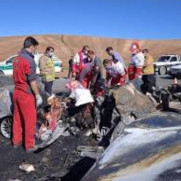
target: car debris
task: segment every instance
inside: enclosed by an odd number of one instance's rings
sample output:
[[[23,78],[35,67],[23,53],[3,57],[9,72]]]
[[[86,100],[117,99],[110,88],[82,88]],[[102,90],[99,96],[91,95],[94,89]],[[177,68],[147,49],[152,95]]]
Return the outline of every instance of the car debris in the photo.
[[[117,139],[123,135],[126,129],[138,120],[142,119],[149,115],[155,120],[154,113],[158,113],[158,115],[162,115],[162,112],[158,111],[157,106],[161,104],[163,109],[164,105],[164,91],[155,91],[155,95],[152,95],[156,102],[152,101],[149,97],[142,94],[140,88],[141,83],[139,79],[134,81],[121,87],[115,87],[105,91],[105,95],[95,98],[93,102],[87,103],[82,105],[76,106],[76,99],[70,99],[70,93],[67,93],[62,96],[57,95],[48,99],[45,98],[43,106],[38,109],[38,130],[37,138],[39,139],[38,148],[34,153],[38,153],[57,140],[57,144],[63,144],[64,140],[74,137],[76,141],[83,135],[86,143],[85,145],[80,144],[76,146],[74,153],[83,158],[87,157],[100,160],[99,159],[103,156],[106,151]],[[179,95],[169,88],[172,98],[167,100],[171,101],[179,98]],[[55,126],[53,125],[49,127],[52,117],[52,110],[55,110],[56,119]],[[169,102],[168,108],[173,104]],[[39,130],[43,124],[42,131]],[[64,151],[68,152],[67,147]],[[46,116],[47,122],[44,120]]]
[[[31,171],[35,171],[35,167],[31,164],[26,162],[24,162],[19,165],[19,169],[28,173],[33,172]]]
[[[127,181],[132,180],[136,181],[145,180],[149,181],[158,180],[160,181],[165,180],[180,180],[180,173],[176,172],[180,170],[181,142],[181,115],[176,113],[168,112],[155,112],[141,118],[135,121],[128,126],[126,126],[124,130],[108,147],[105,151],[99,158],[91,169],[87,173],[82,179],[82,181],[91,181],[94,177],[94,181],[107,180],[112,180]]]
[[[104,151],[104,148],[101,146],[80,146],[82,145],[78,146],[77,150],[79,150],[77,151],[81,153],[79,154],[83,157],[87,157],[96,159],[101,156]]]

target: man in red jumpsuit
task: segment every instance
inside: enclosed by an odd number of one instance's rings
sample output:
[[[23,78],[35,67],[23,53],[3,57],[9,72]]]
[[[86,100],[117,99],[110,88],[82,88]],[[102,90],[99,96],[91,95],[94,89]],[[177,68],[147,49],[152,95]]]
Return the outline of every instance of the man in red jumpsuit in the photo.
[[[28,153],[35,150],[36,149],[35,142],[35,129],[37,120],[36,113],[36,106],[38,106],[42,103],[42,99],[39,93],[39,90],[37,85],[36,76],[36,63],[35,63],[33,54],[34,54],[39,44],[37,40],[32,37],[27,37],[24,42],[24,46],[17,58],[14,59],[13,64],[13,76],[15,87],[13,94],[14,110],[13,118],[13,122],[12,139],[13,147],[16,148],[22,144],[22,143],[24,139],[24,142],[25,148]]]

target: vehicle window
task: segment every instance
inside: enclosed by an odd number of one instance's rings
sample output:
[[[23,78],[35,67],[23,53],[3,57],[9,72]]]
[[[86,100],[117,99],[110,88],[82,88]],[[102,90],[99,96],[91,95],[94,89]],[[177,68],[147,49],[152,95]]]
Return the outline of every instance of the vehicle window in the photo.
[[[169,60],[170,56],[163,56],[159,58],[157,62],[167,62]]]
[[[10,58],[10,59],[6,61],[6,64],[12,64],[12,63],[15,58],[16,57],[14,57]]]
[[[174,62],[178,60],[177,59],[176,57],[172,57],[170,61],[170,62]]]

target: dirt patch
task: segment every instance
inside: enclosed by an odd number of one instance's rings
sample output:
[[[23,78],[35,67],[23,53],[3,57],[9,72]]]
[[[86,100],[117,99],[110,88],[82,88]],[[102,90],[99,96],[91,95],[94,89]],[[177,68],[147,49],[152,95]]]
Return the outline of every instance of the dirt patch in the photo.
[[[38,153],[33,153],[27,154],[22,147],[16,148],[18,149],[13,149],[10,141],[0,136],[0,180],[5,181],[8,179],[19,179],[23,181],[34,181],[32,180],[41,181],[50,181],[48,180],[57,181],[57,180],[64,181],[73,181],[71,180],[78,181],[84,175],[94,162],[94,160],[89,158],[82,158],[77,151],[77,147],[80,145],[89,145],[89,142],[86,137],[82,136],[76,137],[71,136],[67,137],[60,137],[56,142],[45,149]],[[23,161],[33,164],[35,168],[35,171],[28,174],[24,172],[19,169],[19,166]]]

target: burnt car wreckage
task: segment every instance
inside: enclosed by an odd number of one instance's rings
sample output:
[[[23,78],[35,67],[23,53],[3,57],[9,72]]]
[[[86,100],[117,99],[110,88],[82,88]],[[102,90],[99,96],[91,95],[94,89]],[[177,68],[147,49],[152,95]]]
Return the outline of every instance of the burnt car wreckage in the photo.
[[[78,136],[83,134],[88,136],[92,147],[79,147],[80,151],[84,157],[90,157],[98,160],[86,175],[81,179],[91,181],[93,177],[95,180],[128,180],[133,178],[139,180],[147,174],[149,175],[154,169],[160,168],[154,176],[150,177],[150,180],[172,178],[174,170],[179,176],[179,164],[175,164],[178,160],[176,156],[180,154],[179,150],[179,146],[181,115],[179,115],[180,110],[178,104],[181,100],[181,87],[178,85],[173,85],[167,88],[167,89],[155,90],[151,97],[146,96],[141,93],[140,88],[141,83],[140,80],[136,80],[122,87],[116,87],[109,90],[105,90],[105,95],[96,99],[93,106],[89,104],[75,108],[73,101],[67,104],[63,103],[61,105],[61,113],[60,118],[61,122],[58,124],[59,128],[44,141],[39,144],[40,149],[49,145],[53,142],[60,136]],[[1,133],[8,138],[8,133],[10,133],[11,117],[12,104],[7,104],[11,106],[11,110],[4,110],[9,114],[1,116]],[[10,97],[13,89],[11,80],[7,86],[4,80],[7,78],[1,78],[1,84],[3,87],[0,91],[4,95],[8,95],[7,89],[9,92]],[[39,124],[41,124],[42,117],[42,110],[45,105],[45,101],[43,107],[38,110]],[[66,91],[61,97],[62,103],[69,94]],[[39,83],[44,98],[47,98],[42,87]],[[170,167],[164,167],[163,164],[172,163]],[[168,169],[170,174],[166,173]]]

